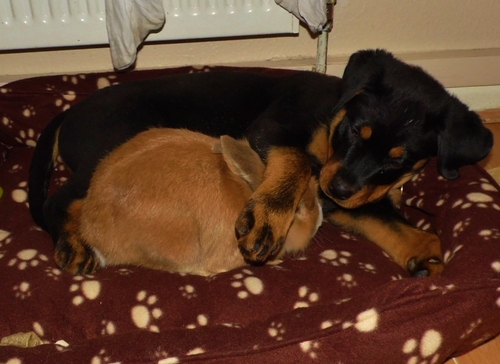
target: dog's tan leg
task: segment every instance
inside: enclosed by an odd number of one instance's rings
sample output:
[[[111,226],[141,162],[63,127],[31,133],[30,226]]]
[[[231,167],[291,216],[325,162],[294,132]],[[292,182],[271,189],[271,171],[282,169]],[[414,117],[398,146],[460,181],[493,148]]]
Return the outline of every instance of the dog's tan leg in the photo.
[[[341,210],[339,209],[327,215],[327,219],[331,222],[355,233],[362,235],[379,246],[393,259],[401,266],[409,271],[412,276],[421,277],[438,275],[443,269],[443,259],[440,241],[436,235],[420,230],[409,225],[398,219],[380,219],[373,215],[353,214],[348,210]]]
[[[56,244],[54,256],[55,261],[59,268],[73,274],[92,274],[97,268],[99,264],[99,259],[93,251],[83,240],[80,235],[80,217],[83,204],[83,200],[74,200],[71,204],[68,210],[68,218],[63,226],[63,230]]]
[[[252,195],[249,201],[237,220],[235,227],[240,249],[246,260],[257,263],[264,262],[268,257],[273,256],[280,250],[292,222],[299,202],[308,186],[311,175],[311,164],[310,157],[296,148],[282,147],[272,147],[268,153],[263,182]]]

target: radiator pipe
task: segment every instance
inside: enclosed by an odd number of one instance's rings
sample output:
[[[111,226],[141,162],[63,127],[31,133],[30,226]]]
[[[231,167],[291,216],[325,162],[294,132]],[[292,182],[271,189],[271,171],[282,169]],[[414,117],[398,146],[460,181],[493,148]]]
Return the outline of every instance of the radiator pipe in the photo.
[[[335,0],[327,0],[327,6],[326,10],[327,18],[327,22],[318,38],[317,45],[317,51],[316,64],[312,70],[320,73],[326,73],[327,68],[328,48],[328,42],[329,34],[333,27],[333,23],[334,7],[337,1]]]

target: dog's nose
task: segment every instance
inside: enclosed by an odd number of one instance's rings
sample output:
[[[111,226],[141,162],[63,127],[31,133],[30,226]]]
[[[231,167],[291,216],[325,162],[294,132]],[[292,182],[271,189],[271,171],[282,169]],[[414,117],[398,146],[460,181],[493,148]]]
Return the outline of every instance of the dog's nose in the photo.
[[[336,177],[332,179],[329,186],[330,190],[331,196],[336,199],[341,200],[345,200],[352,196],[353,195],[355,191],[352,185],[347,182],[343,179],[338,177]]]

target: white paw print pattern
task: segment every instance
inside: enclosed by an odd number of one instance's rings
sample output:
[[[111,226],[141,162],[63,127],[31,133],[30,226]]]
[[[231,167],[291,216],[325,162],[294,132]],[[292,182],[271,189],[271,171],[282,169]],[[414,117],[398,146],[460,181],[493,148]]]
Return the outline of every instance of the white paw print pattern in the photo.
[[[179,290],[182,294],[182,296],[188,299],[195,298],[197,297],[197,295],[195,287],[191,285],[187,285],[179,287]]]
[[[27,118],[29,118],[36,115],[36,112],[33,106],[29,105],[25,105],[23,108],[23,116]]]
[[[68,178],[63,176],[59,177],[58,177],[54,179],[54,181],[57,186],[61,186],[65,184],[67,182]]]
[[[76,95],[74,91],[67,91],[66,93],[62,94],[62,98],[60,98],[56,99],[55,104],[56,106],[61,108],[63,112],[71,107],[71,103],[67,103],[73,101],[76,99]]]
[[[87,300],[95,300],[99,296],[101,289],[101,282],[81,276],[77,276],[73,277],[74,283],[70,286],[69,291],[75,295],[72,300],[73,305],[78,306],[82,304]]]
[[[102,348],[98,353],[98,354],[91,358],[90,364],[99,364],[110,363],[111,359],[111,358],[107,352],[106,349]]]
[[[500,306],[500,297],[498,297],[498,299],[496,300],[496,304],[499,308]],[[500,293],[500,287],[496,289],[497,293]]]
[[[0,243],[4,242],[6,242],[8,239],[11,233],[5,230],[1,229],[0,230]],[[0,248],[2,245],[0,244]],[[7,243],[8,245],[8,242]]]
[[[157,363],[158,364],[176,364],[180,363],[180,362],[179,358],[175,357],[167,357],[167,358],[159,360]]]
[[[51,278],[55,281],[57,281],[59,280],[61,276],[61,272],[59,269],[51,267],[46,267],[48,268],[45,268],[46,275]]]
[[[279,341],[283,340],[283,336],[286,332],[286,330],[281,322],[271,322],[270,326],[268,328],[268,335],[272,338],[278,341]]]
[[[7,127],[10,128],[14,127],[13,126],[13,121],[11,119],[4,116],[3,118],[2,116],[2,124]]]
[[[345,298],[341,299],[333,301],[333,303],[337,305],[341,305],[345,303],[350,301],[352,299],[350,298]]]
[[[453,237],[459,237],[457,236],[464,232],[466,228],[470,225],[471,219],[472,218],[466,218],[466,219],[455,224],[455,225],[453,228]]]
[[[453,284],[449,284],[445,286],[438,286],[434,284],[433,284],[428,288],[432,291],[441,291],[441,292],[443,295],[448,293],[456,288],[457,287]]]
[[[406,205],[410,206],[414,206],[420,208],[424,207],[423,206],[424,200],[424,192],[420,191],[419,196],[413,196],[406,200],[405,203]]]
[[[353,275],[346,273],[344,273],[336,278],[338,282],[340,282],[341,285],[348,288],[352,288],[358,285],[353,276]]]
[[[54,166],[54,170],[60,172],[64,171],[66,170],[66,166],[63,161],[60,155],[58,155],[55,160]]]
[[[421,170],[420,172],[414,175],[411,179],[412,182],[417,182],[422,180],[425,175],[425,170]]]
[[[238,289],[237,296],[241,299],[245,299],[253,295],[260,295],[264,289],[264,285],[262,281],[258,278],[254,276],[252,271],[247,269],[243,269],[241,273],[234,274],[232,278],[233,282],[231,284],[232,287]]]
[[[438,200],[436,204],[436,206],[441,206],[449,199],[450,195],[449,193],[444,193],[446,194],[441,195]]]
[[[194,323],[186,325],[186,328],[189,329],[194,329],[198,327],[203,327],[208,325],[208,316],[204,314],[199,314],[196,319],[196,323]]]
[[[10,170],[8,171],[11,175],[12,174],[16,173],[22,170],[24,168],[19,164],[15,164],[17,165],[12,166]]]
[[[5,230],[0,229],[0,248],[3,248],[7,246],[12,241],[12,237],[10,237],[10,235],[11,233]],[[0,259],[4,257],[5,256],[6,250],[0,250]]]
[[[481,188],[483,191],[494,192],[498,192],[498,189],[494,186],[485,178],[482,178],[478,181],[480,182],[472,182],[468,185],[475,185],[479,184]]]
[[[366,272],[374,274],[376,274],[376,267],[373,265],[369,263],[358,262],[358,264],[359,268]]]
[[[42,326],[39,322],[34,322],[32,326],[34,332],[41,338],[43,338],[45,334],[45,332]],[[45,343],[49,343],[44,340],[41,341],[44,341]]]
[[[194,73],[209,72],[211,71],[213,67],[211,66],[192,66],[192,68],[189,72],[190,74]]]
[[[354,235],[350,233],[344,232],[340,233],[341,237],[347,240],[350,240],[357,241],[357,237]]]
[[[144,290],[139,292],[136,297],[138,304],[132,308],[131,313],[132,320],[135,325],[139,328],[146,329],[153,332],[159,332],[159,328],[156,324],[157,319],[162,318],[163,312],[159,307],[155,307],[158,302],[158,298],[154,295],[148,295],[147,291]]]
[[[156,360],[158,360],[159,363],[163,362],[161,361],[168,357],[168,354],[166,350],[165,350],[161,347],[157,347],[153,354]]]
[[[402,349],[403,353],[409,355],[407,362],[407,364],[433,364],[438,362],[439,358],[439,354],[437,353],[442,343],[443,337],[438,331],[430,329],[424,333],[420,341],[414,338],[408,339],[404,344]]]
[[[17,254],[16,257],[10,260],[7,265],[16,267],[20,270],[24,270],[30,267],[36,267],[42,262],[46,262],[49,260],[47,256],[41,253],[34,249],[24,249]]]
[[[489,195],[483,192],[472,192],[466,195],[465,199],[459,199],[453,204],[452,208],[457,208],[466,209],[471,207],[488,208],[490,207],[500,211],[500,206],[494,202],[494,198]],[[490,188],[494,189],[496,188],[486,182],[481,185],[485,192],[492,192]]]
[[[203,348],[199,347],[192,349],[187,352],[186,355],[190,356],[195,355],[199,355],[205,353],[205,350]],[[166,364],[170,363],[174,363],[173,361],[167,362],[168,361],[163,362]],[[177,360],[179,359],[175,358],[173,358]]]
[[[242,325],[238,323],[222,323],[223,326],[233,328],[238,328],[238,329],[242,328]]]
[[[127,276],[132,274],[133,272],[134,274],[134,271],[128,268],[119,268],[117,271],[117,273],[123,276]]]
[[[343,265],[347,265],[352,254],[351,253],[346,251],[342,251],[338,252],[332,249],[328,249],[330,250],[326,250],[319,254],[321,263],[330,264],[337,267]]]
[[[97,88],[100,89],[111,86],[112,85],[118,84],[118,82],[114,81],[116,78],[116,76],[112,75],[105,77],[100,77],[97,81]]]
[[[324,330],[339,324],[342,322],[340,320],[336,320],[330,321],[332,320],[326,320],[321,323],[320,328],[322,330]]]
[[[312,359],[317,359],[317,349],[318,351],[320,345],[318,341],[306,341],[299,343],[299,345],[300,349]]]
[[[431,226],[431,224],[424,219],[422,219],[418,221],[415,226],[420,229],[426,231],[428,231]]]
[[[157,364],[176,364],[180,363],[179,359],[176,357],[169,357],[168,352],[164,349],[161,347],[157,347],[153,354],[156,360],[157,360]],[[196,348],[186,353],[186,355],[193,355],[200,354],[204,352],[201,348]],[[193,352],[193,354],[190,353]]]
[[[319,296],[318,294],[314,292],[310,292],[308,287],[306,286],[301,286],[298,290],[299,301],[297,301],[294,305],[294,309],[308,307],[313,303],[317,302],[319,300]]]
[[[491,263],[491,267],[496,273],[500,273],[500,261],[493,261],[495,262]]]
[[[461,250],[463,247],[463,245],[459,245],[455,247],[454,248],[452,251],[448,250],[444,252],[443,259],[444,257],[444,262],[447,263],[455,256],[457,252]]]
[[[493,240],[500,239],[500,229],[496,228],[492,228],[490,229],[486,229],[479,232],[479,235],[485,240],[490,241],[488,240]]]
[[[102,327],[101,331],[101,335],[105,336],[106,335],[112,335],[116,333],[116,328],[115,324],[111,321],[106,320],[102,320],[101,323],[101,327]]]
[[[205,282],[210,283],[208,282],[212,282],[218,279],[218,276],[216,275],[211,275],[209,276],[204,276]],[[178,273],[182,276],[185,276],[185,274],[183,273]]]
[[[380,320],[378,311],[374,308],[372,308],[359,313],[356,317],[355,322],[347,321],[342,324],[342,328],[345,329],[352,327],[352,326],[360,332],[365,333],[371,332],[377,329],[379,321]]]
[[[35,147],[37,143],[36,140],[37,140],[37,136],[34,130],[30,128],[27,131],[21,130],[18,137],[15,137],[15,140],[20,143],[24,144],[30,147]]]
[[[482,319],[478,319],[474,321],[473,321],[466,330],[460,337],[460,339],[464,339],[470,336],[471,333],[482,323]]]
[[[18,285],[14,286],[13,288],[15,295],[16,298],[24,299],[30,297],[31,295],[30,284],[27,282],[23,282]]]
[[[18,188],[14,189],[11,193],[11,196],[13,200],[17,203],[26,204],[24,205],[28,206],[27,199],[28,201],[27,185],[27,181],[22,181],[24,182],[20,182],[17,186]]]
[[[62,78],[63,82],[67,82],[77,85],[79,81],[79,79],[83,79],[82,80],[86,79],[86,75],[84,74],[80,74],[78,75],[63,75]]]

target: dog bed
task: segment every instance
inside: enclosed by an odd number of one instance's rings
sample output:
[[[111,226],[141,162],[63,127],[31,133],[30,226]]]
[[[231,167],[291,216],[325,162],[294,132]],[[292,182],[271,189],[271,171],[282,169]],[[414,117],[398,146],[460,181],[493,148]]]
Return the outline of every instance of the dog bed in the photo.
[[[442,240],[446,263],[442,277],[413,279],[372,243],[325,223],[308,249],[302,254],[285,258],[281,264],[258,267],[250,266],[209,277],[173,274],[129,266],[112,267],[101,270],[93,276],[72,276],[57,269],[52,257],[53,245],[49,236],[35,225],[30,216],[27,204],[27,179],[33,147],[41,130],[56,114],[78,102],[97,89],[116,83],[174,73],[216,72],[217,68],[195,69],[186,67],[164,70],[38,77],[14,82],[0,88],[0,186],[3,190],[0,209],[0,363],[173,363],[190,362],[235,363],[442,363],[448,358],[465,353],[500,334],[500,188],[487,172],[476,166],[463,167],[460,179],[449,181],[439,176],[434,160],[403,189],[402,210],[409,220],[422,229],[436,231]],[[52,190],[64,183],[67,173],[60,165],[54,176]],[[264,69],[260,72],[282,73],[286,71]]]

